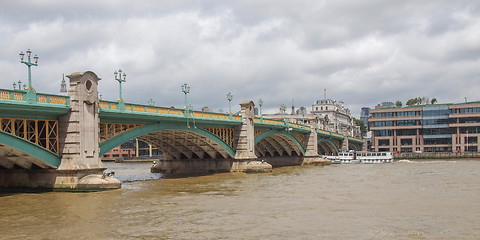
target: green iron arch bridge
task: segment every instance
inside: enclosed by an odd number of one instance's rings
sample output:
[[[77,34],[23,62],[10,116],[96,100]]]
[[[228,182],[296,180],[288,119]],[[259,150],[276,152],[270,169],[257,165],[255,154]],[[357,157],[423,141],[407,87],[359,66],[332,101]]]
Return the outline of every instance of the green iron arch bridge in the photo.
[[[79,188],[82,183],[81,179],[95,171],[96,175],[106,170],[100,160],[100,156],[132,138],[138,138],[157,147],[168,160],[189,161],[203,161],[220,159],[234,161],[257,159],[275,162],[275,159],[302,158],[336,153],[343,150],[360,150],[364,141],[337,133],[321,130],[311,126],[253,116],[253,102],[241,102],[242,110],[240,115],[198,111],[129,103],[121,101],[106,101],[98,99],[97,85],[99,78],[92,72],[69,74],[71,88],[68,96],[50,94],[36,93],[33,101],[27,98],[27,91],[0,89],[0,170],[4,173],[0,179],[0,187],[7,187],[20,182],[12,176],[20,172],[29,175],[41,176],[41,171],[55,179],[39,187],[68,188]],[[35,188],[35,183],[24,183]]]

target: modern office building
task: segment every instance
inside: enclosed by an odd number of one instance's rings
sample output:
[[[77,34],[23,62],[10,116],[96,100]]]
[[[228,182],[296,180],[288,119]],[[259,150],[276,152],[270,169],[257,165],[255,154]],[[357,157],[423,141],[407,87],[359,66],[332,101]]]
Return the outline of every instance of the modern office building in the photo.
[[[370,150],[375,151],[388,151],[405,153],[410,152],[478,152],[479,148],[480,124],[480,102],[466,102],[468,103],[448,104],[441,104],[417,106],[400,107],[390,106],[392,107],[378,106],[370,111],[370,116],[369,120],[372,133],[372,145]]]
[[[368,125],[368,121],[370,114],[370,108],[368,107],[362,107],[361,109],[360,120],[362,120],[364,124],[367,128],[368,130],[369,123]]]

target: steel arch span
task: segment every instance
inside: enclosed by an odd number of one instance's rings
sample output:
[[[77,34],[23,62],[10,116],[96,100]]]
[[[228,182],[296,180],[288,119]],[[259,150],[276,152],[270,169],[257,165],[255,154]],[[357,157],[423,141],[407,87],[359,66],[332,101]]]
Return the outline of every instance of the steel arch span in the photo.
[[[339,150],[335,143],[329,139],[319,139],[318,142],[318,151],[320,155],[324,155],[334,153],[338,153],[339,151]]]
[[[229,145],[217,136],[206,130],[199,128],[188,127],[183,124],[173,124],[155,123],[130,130],[111,138],[100,144],[100,157],[112,149],[133,138],[138,138],[157,147],[161,151],[177,159],[185,158],[190,159],[217,158],[215,157],[232,158],[235,156],[235,150]]]
[[[0,131],[0,166],[8,169],[12,169],[15,164],[25,169],[31,169],[34,164],[39,167],[44,169],[49,168],[59,168],[61,161],[61,156],[58,155],[49,150],[29,141],[2,131]]]
[[[261,157],[270,156],[272,157],[277,156],[284,156],[286,152],[286,154],[291,157],[294,152],[298,156],[303,156],[306,150],[302,144],[292,135],[286,131],[278,130],[271,130],[258,135],[255,139],[255,149],[256,155]]]

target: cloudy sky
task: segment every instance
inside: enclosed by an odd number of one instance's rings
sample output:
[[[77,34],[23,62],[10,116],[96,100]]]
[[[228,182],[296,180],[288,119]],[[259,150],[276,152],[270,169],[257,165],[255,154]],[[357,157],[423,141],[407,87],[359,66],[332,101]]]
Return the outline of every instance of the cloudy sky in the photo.
[[[233,111],[239,110],[239,101],[264,99],[264,112],[275,113],[283,102],[290,109],[293,98],[296,107],[305,106],[309,109],[316,100],[324,98],[324,89],[327,89],[327,98],[342,100],[355,116],[359,117],[360,108],[364,106],[372,107],[383,101],[403,101],[419,96],[436,97],[440,103],[480,100],[480,0],[391,0],[297,0],[293,1],[261,0],[228,1],[222,0],[191,1],[175,0],[126,1],[122,0],[42,1],[6,0],[0,4],[0,88],[11,89],[13,81],[27,82],[26,66],[19,62],[19,52],[29,49],[39,56],[39,66],[32,69],[33,85],[38,92],[59,93],[62,74],[90,70],[102,78],[99,89],[103,99],[114,100],[118,98],[118,85],[112,73],[120,68],[127,74],[127,81],[123,85],[123,98],[128,102],[146,104],[151,97],[156,105],[183,107],[184,97],[180,86],[185,82],[192,86],[188,99],[196,110],[208,105],[213,111],[228,111],[227,92],[234,94]]]

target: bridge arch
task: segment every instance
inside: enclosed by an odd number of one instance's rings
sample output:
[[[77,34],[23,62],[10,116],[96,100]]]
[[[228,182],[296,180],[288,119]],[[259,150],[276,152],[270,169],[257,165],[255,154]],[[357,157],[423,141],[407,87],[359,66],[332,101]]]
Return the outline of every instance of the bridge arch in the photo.
[[[255,139],[255,154],[260,157],[271,156],[284,156],[285,152],[290,157],[294,152],[297,156],[301,156],[305,154],[305,149],[302,145],[294,136],[289,133],[285,131],[277,130],[271,130],[258,135]]]
[[[32,164],[34,164],[40,168],[59,168],[61,161],[61,157],[47,149],[34,143],[24,139],[2,131],[0,131],[0,166],[9,169],[13,168],[15,164],[26,169],[30,169],[35,166]]]
[[[336,154],[340,151],[339,150],[337,146],[332,140],[328,139],[319,139],[318,142],[318,151],[320,155]]]
[[[353,144],[349,144],[349,150],[361,151],[360,150],[362,149],[359,149],[357,145]]]
[[[161,151],[172,156],[176,159],[209,158],[215,158],[219,157],[228,158],[233,158],[235,155],[235,150],[221,139],[217,136],[203,129],[188,127],[183,124],[172,124],[156,123],[136,128],[118,135],[100,144],[100,157],[112,149],[133,138],[138,138],[157,147]]]

